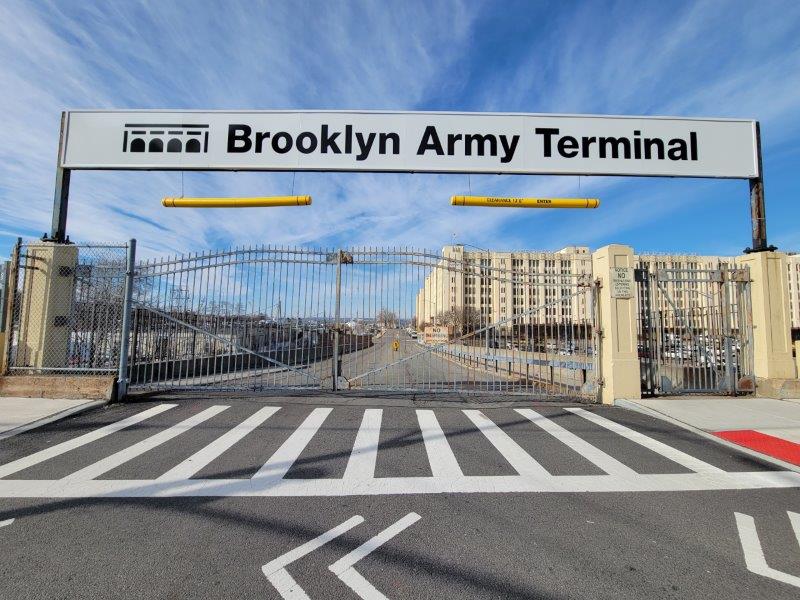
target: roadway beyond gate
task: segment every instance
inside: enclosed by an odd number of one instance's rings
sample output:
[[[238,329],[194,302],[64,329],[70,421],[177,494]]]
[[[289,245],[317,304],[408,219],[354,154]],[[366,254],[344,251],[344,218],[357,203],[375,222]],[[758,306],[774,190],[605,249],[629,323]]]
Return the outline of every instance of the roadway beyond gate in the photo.
[[[269,246],[200,254],[138,263],[135,271],[129,371],[131,390],[235,389],[240,390],[307,389],[497,394],[592,401],[597,398],[594,290],[590,274],[572,274],[561,270],[548,260],[475,259],[409,249],[364,248],[345,250],[274,247]],[[446,333],[434,339],[426,335],[432,328]]]

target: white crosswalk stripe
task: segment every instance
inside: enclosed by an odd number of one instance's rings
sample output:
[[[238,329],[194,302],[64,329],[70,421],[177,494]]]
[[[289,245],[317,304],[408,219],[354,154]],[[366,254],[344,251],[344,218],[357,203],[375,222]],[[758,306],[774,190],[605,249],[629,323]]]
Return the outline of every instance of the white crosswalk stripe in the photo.
[[[304,421],[258,471],[252,479],[265,483],[279,480],[283,478],[322,425],[333,409],[329,408],[315,408]]]
[[[94,479],[102,475],[144,453],[149,451],[183,433],[227,409],[229,406],[213,406],[171,427],[130,446],[67,476],[63,479],[80,481]]]
[[[158,478],[160,480],[175,480],[188,479],[198,472],[217,458],[274,414],[280,407],[269,407],[262,408],[239,424]]]
[[[161,404],[114,423],[110,424],[75,438],[40,451],[7,464],[0,466],[0,478],[6,477],[40,463],[110,435],[121,430],[132,426],[151,417],[175,407],[175,404]]]
[[[482,457],[459,446],[459,454],[468,452],[464,458],[457,457],[433,409],[407,411],[416,417],[431,476],[376,477],[376,469],[384,410],[369,407],[360,414],[360,421],[342,478],[286,478],[287,473],[316,436],[342,435],[341,429],[321,430],[334,408],[313,408],[251,479],[191,479],[280,411],[278,406],[264,406],[153,480],[98,479],[102,475],[148,452],[165,452],[160,446],[226,410],[229,406],[212,406],[58,480],[9,479],[12,474],[109,436],[176,406],[164,403],[115,423],[0,466],[0,497],[80,497],[101,496],[158,497],[181,496],[329,496],[437,493],[674,491],[800,487],[800,474],[786,471],[728,472],[604,416],[579,408],[567,408],[565,414],[575,415],[608,430],[610,436],[619,436],[693,471],[689,473],[641,474],[582,438],[580,430],[571,430],[530,408],[516,409],[516,413],[531,422],[527,431],[516,423],[513,432],[496,423],[488,411],[469,409],[461,411],[476,429],[460,430],[459,435],[482,435],[518,474],[465,475],[458,460],[480,461]],[[536,458],[539,449],[528,442],[523,449],[516,436],[545,433],[565,446],[563,450],[579,454],[604,473],[588,475],[551,475]],[[279,426],[273,432],[284,436]]]
[[[609,474],[623,477],[635,475],[635,471],[568,430],[531,409],[516,409],[516,412],[530,420],[539,427],[582,456],[597,467]]]
[[[722,473],[723,470],[694,457],[614,421],[605,418],[595,413],[577,407],[565,409],[636,443],[673,461],[697,473]]]
[[[443,432],[433,410],[421,409],[416,411],[426,451],[433,476],[445,478],[454,477],[463,477],[463,473]]]
[[[372,479],[374,476],[377,457],[382,415],[382,409],[366,409],[344,474],[344,479]]]
[[[464,410],[466,415],[520,475],[525,475],[535,477],[550,477],[549,473],[522,448],[506,433],[479,410]]]

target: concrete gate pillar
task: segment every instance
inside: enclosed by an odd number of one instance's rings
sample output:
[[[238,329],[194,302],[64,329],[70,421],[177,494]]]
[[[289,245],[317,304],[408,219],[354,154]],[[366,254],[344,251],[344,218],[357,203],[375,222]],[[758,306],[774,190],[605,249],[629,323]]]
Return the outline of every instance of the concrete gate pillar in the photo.
[[[592,254],[593,277],[601,283],[597,298],[598,327],[601,331],[598,360],[599,375],[602,379],[601,398],[603,404],[611,404],[617,399],[641,399],[641,385],[638,349],[636,290],[633,274],[634,266],[633,248],[621,245],[609,245],[599,249]]]
[[[19,296],[20,305],[18,309],[20,326],[17,355],[14,366],[26,366],[37,368],[62,367],[66,365],[71,329],[69,325],[73,308],[75,277],[75,272],[78,260],[78,250],[76,246],[43,242],[26,246],[26,258],[19,260],[26,268]]]
[[[784,253],[774,252],[759,252],[736,257],[736,264],[749,267],[751,282],[754,370],[754,375],[759,379],[792,379],[798,376],[792,354],[791,331],[791,319],[787,273],[787,257]]]

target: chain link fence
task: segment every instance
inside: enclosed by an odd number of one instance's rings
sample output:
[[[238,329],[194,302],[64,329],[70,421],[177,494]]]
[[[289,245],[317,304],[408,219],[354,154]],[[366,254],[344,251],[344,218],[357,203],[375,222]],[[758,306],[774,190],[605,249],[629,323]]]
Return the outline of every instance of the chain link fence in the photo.
[[[46,242],[17,243],[8,268],[8,284],[4,287],[8,296],[10,321],[7,325],[8,374],[99,374],[116,372],[119,364],[128,245],[58,244]]]
[[[11,266],[11,261],[7,260],[0,262],[0,334],[5,333],[6,329],[7,311],[7,303],[9,284],[9,280],[8,276]],[[3,351],[0,351],[0,356],[3,356]]]

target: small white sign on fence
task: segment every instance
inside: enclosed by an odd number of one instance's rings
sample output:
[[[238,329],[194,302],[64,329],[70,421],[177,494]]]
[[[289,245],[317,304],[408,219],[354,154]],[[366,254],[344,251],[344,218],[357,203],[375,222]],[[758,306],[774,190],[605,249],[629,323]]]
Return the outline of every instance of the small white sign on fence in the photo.
[[[611,291],[611,298],[629,299],[634,297],[634,269],[626,267],[611,267],[611,279],[610,283]]]

